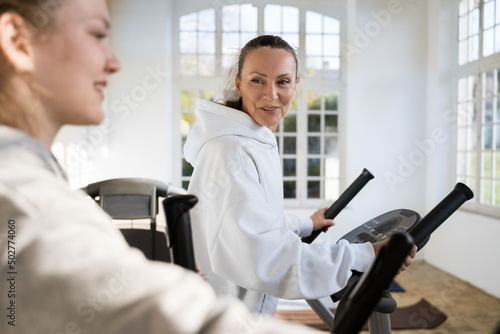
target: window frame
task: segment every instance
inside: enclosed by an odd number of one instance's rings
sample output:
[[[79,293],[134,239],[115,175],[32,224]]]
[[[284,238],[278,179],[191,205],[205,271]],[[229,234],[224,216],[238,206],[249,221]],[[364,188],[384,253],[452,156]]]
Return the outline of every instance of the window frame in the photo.
[[[459,151],[459,124],[461,116],[458,109],[461,102],[459,94],[459,80],[475,75],[478,79],[475,93],[476,111],[475,137],[476,145],[473,151],[476,156],[475,167],[476,173],[473,177],[474,183],[469,185],[474,189],[475,195],[474,199],[465,203],[462,208],[463,210],[496,218],[500,218],[500,206],[488,205],[481,202],[483,194],[482,183],[482,162],[483,154],[490,151],[500,153],[500,149],[496,150],[483,148],[482,141],[484,104],[483,101],[483,75],[489,72],[497,70],[500,71],[500,50],[487,56],[483,55],[484,28],[483,24],[484,12],[484,4],[492,1],[479,0],[478,5],[479,11],[478,58],[464,63],[460,64],[460,2],[458,2],[456,9],[456,16],[457,37],[455,40],[456,60],[455,58],[456,69],[453,84],[455,112],[456,117],[455,130],[455,138],[453,152],[455,152],[454,167],[456,182],[461,182],[468,183],[462,176],[467,177],[467,173],[460,175],[458,169],[461,162],[459,159],[459,154],[467,151]],[[496,5],[500,7],[500,0],[496,0]],[[496,179],[492,174],[488,179],[493,180]],[[496,125],[492,120],[491,125]]]

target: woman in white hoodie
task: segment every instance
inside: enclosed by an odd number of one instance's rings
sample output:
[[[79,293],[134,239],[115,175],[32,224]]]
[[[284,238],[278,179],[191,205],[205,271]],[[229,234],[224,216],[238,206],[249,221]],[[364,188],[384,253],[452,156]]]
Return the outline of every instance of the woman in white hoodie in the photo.
[[[104,117],[102,105],[108,75],[119,70],[120,65],[111,49],[108,37],[110,22],[105,0],[0,0],[0,285],[0,307],[2,314],[0,333],[110,333],[193,333],[313,333],[311,329],[267,319],[252,318],[240,301],[217,299],[212,289],[196,274],[171,264],[149,261],[140,252],[128,246],[120,232],[113,227],[110,217],[80,191],[72,192],[63,172],[50,152],[50,148],[59,129],[66,124],[98,124]]]
[[[191,212],[196,255],[202,272],[208,274],[209,280],[219,294],[235,296],[243,300],[252,313],[274,314],[278,298],[293,299],[315,299],[331,295],[344,287],[353,270],[364,272],[382,245],[369,243],[352,245],[345,241],[335,244],[303,244],[300,237],[309,236],[312,231],[332,226],[333,222],[324,218],[324,209],[319,209],[308,219],[297,219],[284,213],[282,173],[274,131],[287,112],[295,95],[298,80],[298,63],[294,49],[280,37],[265,35],[251,40],[241,51],[235,80],[236,100],[226,101],[225,105],[198,99],[195,110],[198,120],[188,135],[184,148],[185,158],[194,168],[188,191],[198,196],[199,204]],[[413,254],[406,260],[406,266],[411,263]]]

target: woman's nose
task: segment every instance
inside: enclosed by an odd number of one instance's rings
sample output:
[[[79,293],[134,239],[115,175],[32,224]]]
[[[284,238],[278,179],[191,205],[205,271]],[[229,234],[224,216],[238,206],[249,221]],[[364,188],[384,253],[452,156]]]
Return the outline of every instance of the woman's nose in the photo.
[[[274,84],[275,83],[271,83],[267,85],[265,89],[265,96],[271,101],[277,99],[277,90]]]
[[[110,54],[109,54],[106,66],[106,71],[110,74],[116,73],[117,72],[121,69],[121,65],[119,61],[116,56],[112,50],[110,50]]]

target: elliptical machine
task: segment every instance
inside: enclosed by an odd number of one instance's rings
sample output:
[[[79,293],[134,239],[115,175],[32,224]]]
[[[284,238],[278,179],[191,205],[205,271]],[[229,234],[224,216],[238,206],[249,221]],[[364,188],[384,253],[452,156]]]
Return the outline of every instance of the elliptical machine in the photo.
[[[431,234],[465,202],[473,198],[473,193],[464,183],[457,183],[452,191],[422,219],[418,213],[411,210],[403,209],[390,211],[372,219],[364,224],[346,234],[342,238],[352,243],[377,242],[389,239],[388,243],[381,249],[368,271],[364,273],[354,272],[348,282],[345,288],[331,296],[332,302],[339,302],[335,315],[318,300],[307,300],[308,303],[332,333],[358,333],[367,321],[370,333],[383,334],[391,334],[390,314],[396,310],[397,304],[387,290],[414,243],[420,251],[430,239]],[[350,201],[374,176],[365,168],[360,175],[329,209],[325,213],[325,218],[334,219],[337,215]],[[310,243],[318,236],[321,231],[317,231],[308,238],[302,238],[303,242]]]

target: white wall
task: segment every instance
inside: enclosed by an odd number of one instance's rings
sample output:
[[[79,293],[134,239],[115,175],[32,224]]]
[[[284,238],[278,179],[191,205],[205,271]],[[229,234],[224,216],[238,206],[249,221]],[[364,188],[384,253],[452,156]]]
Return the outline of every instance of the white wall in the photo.
[[[112,23],[111,36],[113,47],[122,65],[121,71],[111,77],[106,102],[111,129],[108,134],[109,155],[100,159],[94,160],[94,180],[121,177],[141,177],[167,181],[171,180],[171,162],[168,154],[172,151],[171,120],[171,49],[170,45],[171,35],[171,1],[145,0],[140,1],[128,0],[109,0],[109,5]]]
[[[400,208],[412,209],[424,215],[452,189],[454,182],[451,178],[453,168],[453,124],[446,116],[452,108],[453,75],[449,59],[454,53],[453,6],[457,5],[454,0],[428,1],[394,0],[347,0],[347,70],[346,83],[348,93],[342,138],[345,144],[343,168],[346,172],[346,186],[356,178],[364,167],[368,169],[376,176],[337,218],[336,229],[321,237],[335,240],[353,227],[387,211]],[[167,181],[172,180],[172,163],[173,141],[170,131],[173,125],[170,89],[172,84],[171,69],[171,31],[173,1],[147,0],[109,0],[112,18],[112,41],[123,66],[122,71],[110,80],[107,103],[111,129],[107,137],[109,155],[92,160],[94,180],[116,177],[146,177]],[[498,220],[458,211],[439,229],[419,257],[499,297],[500,265],[485,258],[500,254],[500,244],[493,239],[500,231]],[[150,70],[157,70],[163,73],[155,82]],[[295,212],[306,216],[311,210]]]

